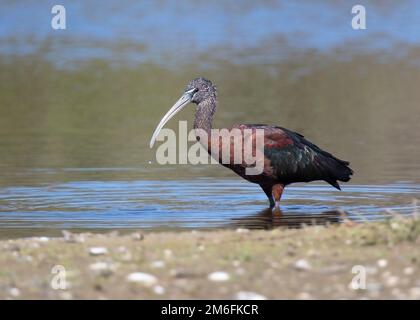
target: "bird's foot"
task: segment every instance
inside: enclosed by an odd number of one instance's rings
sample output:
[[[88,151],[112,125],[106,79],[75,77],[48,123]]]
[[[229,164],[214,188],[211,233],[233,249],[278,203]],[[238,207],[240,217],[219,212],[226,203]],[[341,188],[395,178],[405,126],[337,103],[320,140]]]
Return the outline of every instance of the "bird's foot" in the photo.
[[[280,201],[282,193],[283,193],[284,187],[282,184],[277,184],[272,187],[272,198],[270,202],[273,202],[274,204],[274,210],[280,211]]]
[[[282,212],[280,208],[280,207],[275,206],[272,210],[273,217],[274,216],[278,216],[279,218],[282,214]]]
[[[270,199],[270,208],[275,209],[273,208],[278,208],[276,209],[280,208],[280,201],[276,201],[272,199]]]

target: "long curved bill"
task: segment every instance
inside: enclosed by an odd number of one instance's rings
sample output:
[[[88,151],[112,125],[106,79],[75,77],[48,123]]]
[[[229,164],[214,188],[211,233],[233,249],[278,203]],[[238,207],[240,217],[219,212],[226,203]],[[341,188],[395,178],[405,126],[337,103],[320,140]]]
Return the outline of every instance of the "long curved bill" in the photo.
[[[180,99],[176,102],[164,116],[159,123],[156,128],[150,141],[150,148],[152,148],[154,144],[159,133],[166,123],[177,113],[192,100],[192,90],[184,93]]]

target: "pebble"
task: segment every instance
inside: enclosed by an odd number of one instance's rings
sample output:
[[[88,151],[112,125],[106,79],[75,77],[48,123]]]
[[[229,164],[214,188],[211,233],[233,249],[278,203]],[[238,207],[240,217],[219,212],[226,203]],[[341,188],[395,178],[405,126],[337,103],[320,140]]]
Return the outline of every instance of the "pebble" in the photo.
[[[390,287],[392,287],[396,286],[399,282],[399,278],[395,276],[391,276],[386,278],[386,285]]]
[[[235,267],[239,267],[241,264],[242,263],[238,260],[234,260],[232,263],[233,266]]]
[[[393,230],[396,230],[400,228],[400,224],[395,222],[392,222],[391,225],[390,225]]]
[[[306,260],[304,259],[300,259],[296,261],[294,265],[295,269],[299,270],[300,271],[307,271],[311,269],[312,269],[312,267],[310,263]]]
[[[153,275],[141,272],[136,272],[129,274],[126,279],[127,281],[136,283],[140,283],[146,286],[150,286],[154,285],[157,281],[157,278],[154,276]]]
[[[411,299],[420,299],[420,287],[414,287],[409,290],[409,294]]]
[[[373,275],[378,273],[378,269],[375,267],[371,266],[367,266],[365,269],[367,273],[368,274]]]
[[[238,267],[235,271],[237,275],[244,275],[246,272],[244,268]]]
[[[20,290],[18,288],[14,287],[9,289],[9,294],[13,297],[19,297],[20,295]]]
[[[407,275],[412,275],[414,272],[414,268],[410,267],[406,267],[405,269],[404,267],[404,274]]]
[[[236,231],[237,233],[241,233],[241,234],[245,233],[249,233],[250,230],[245,228],[237,228]]]
[[[311,249],[307,251],[307,256],[310,257],[314,258],[319,257],[319,252],[315,250]]]
[[[169,273],[172,276],[176,278],[192,278],[197,276],[198,275],[190,270],[186,269],[171,269]]]
[[[388,264],[388,261],[385,259],[381,259],[377,261],[377,265],[381,268],[386,268]]]
[[[94,256],[107,254],[108,252],[107,248],[103,247],[92,247],[89,249],[89,253]]]
[[[98,273],[104,276],[108,276],[112,274],[115,269],[115,266],[112,264],[105,262],[95,262],[97,263],[90,264],[89,269],[94,272]]]
[[[144,234],[140,232],[136,232],[134,233],[133,233],[131,237],[132,237],[133,240],[140,241],[144,239]]]
[[[382,290],[383,289],[383,285],[380,283],[374,282],[370,282],[366,284],[366,290],[368,290],[370,292],[377,292]]]
[[[297,295],[297,299],[304,300],[306,300],[313,299],[312,295],[310,293],[306,292],[302,292]]]
[[[48,242],[49,240],[49,238],[47,237],[36,237],[35,240],[41,242]]]
[[[165,288],[161,286],[158,285],[153,287],[153,292],[158,295],[161,295],[165,293]]]
[[[168,249],[165,249],[164,252],[164,256],[167,260],[168,259],[172,258],[173,254],[172,250]]]
[[[108,263],[104,262],[96,262],[98,263],[94,263],[89,265],[89,269],[93,271],[99,271],[104,270],[108,268]]]
[[[402,299],[403,295],[400,289],[398,288],[393,288],[391,291],[391,295],[398,299]]]
[[[85,240],[84,236],[81,234],[79,234],[73,233],[67,230],[63,230],[62,232],[63,236],[65,242],[74,243],[83,243]]]
[[[208,275],[208,280],[216,282],[222,282],[227,281],[230,279],[230,275],[226,272],[222,271],[215,271],[217,272],[213,272]]]
[[[235,295],[235,299],[238,300],[267,300],[267,298],[261,294],[249,291],[240,291]]]
[[[65,291],[64,292],[60,292],[59,295],[60,298],[64,300],[69,300],[73,299],[73,294],[72,296],[71,292]]]
[[[165,262],[160,260],[155,261],[151,262],[151,267],[154,268],[164,268],[165,266]]]

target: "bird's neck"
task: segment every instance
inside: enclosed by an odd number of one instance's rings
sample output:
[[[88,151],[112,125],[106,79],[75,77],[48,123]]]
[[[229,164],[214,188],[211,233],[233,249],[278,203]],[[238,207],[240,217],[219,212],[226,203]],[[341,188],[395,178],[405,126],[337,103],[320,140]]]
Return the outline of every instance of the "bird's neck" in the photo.
[[[210,137],[210,133],[212,128],[212,123],[214,114],[216,110],[216,104],[217,106],[216,97],[208,97],[208,98],[204,100],[198,104],[194,122],[194,129],[199,129],[204,130]]]

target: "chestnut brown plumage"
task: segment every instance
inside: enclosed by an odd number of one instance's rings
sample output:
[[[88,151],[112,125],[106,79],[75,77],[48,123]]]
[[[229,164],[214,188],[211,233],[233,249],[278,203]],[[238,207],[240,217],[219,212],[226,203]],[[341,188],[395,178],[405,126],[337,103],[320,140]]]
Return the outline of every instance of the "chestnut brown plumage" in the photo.
[[[306,139],[300,134],[281,127],[258,124],[240,124],[232,127],[244,132],[245,128],[255,136],[257,129],[262,129],[264,133],[264,164],[263,173],[256,175],[246,175],[247,164],[222,163],[221,152],[218,161],[248,181],[259,184],[269,199],[270,207],[278,207],[284,188],[291,183],[321,180],[325,181],[334,187],[340,190],[339,181],[348,182],[353,172],[349,166],[349,162],[341,160],[320,148]],[[188,84],[183,95],[160,121],[151,139],[150,147],[152,147],[157,136],[164,125],[179,111],[190,102],[197,105],[194,123],[194,128],[206,131],[209,137],[213,119],[217,105],[217,90],[209,80],[202,78],[196,78]],[[197,138],[212,155],[211,143],[198,139],[201,135],[197,134]],[[231,151],[235,148],[232,141]]]

